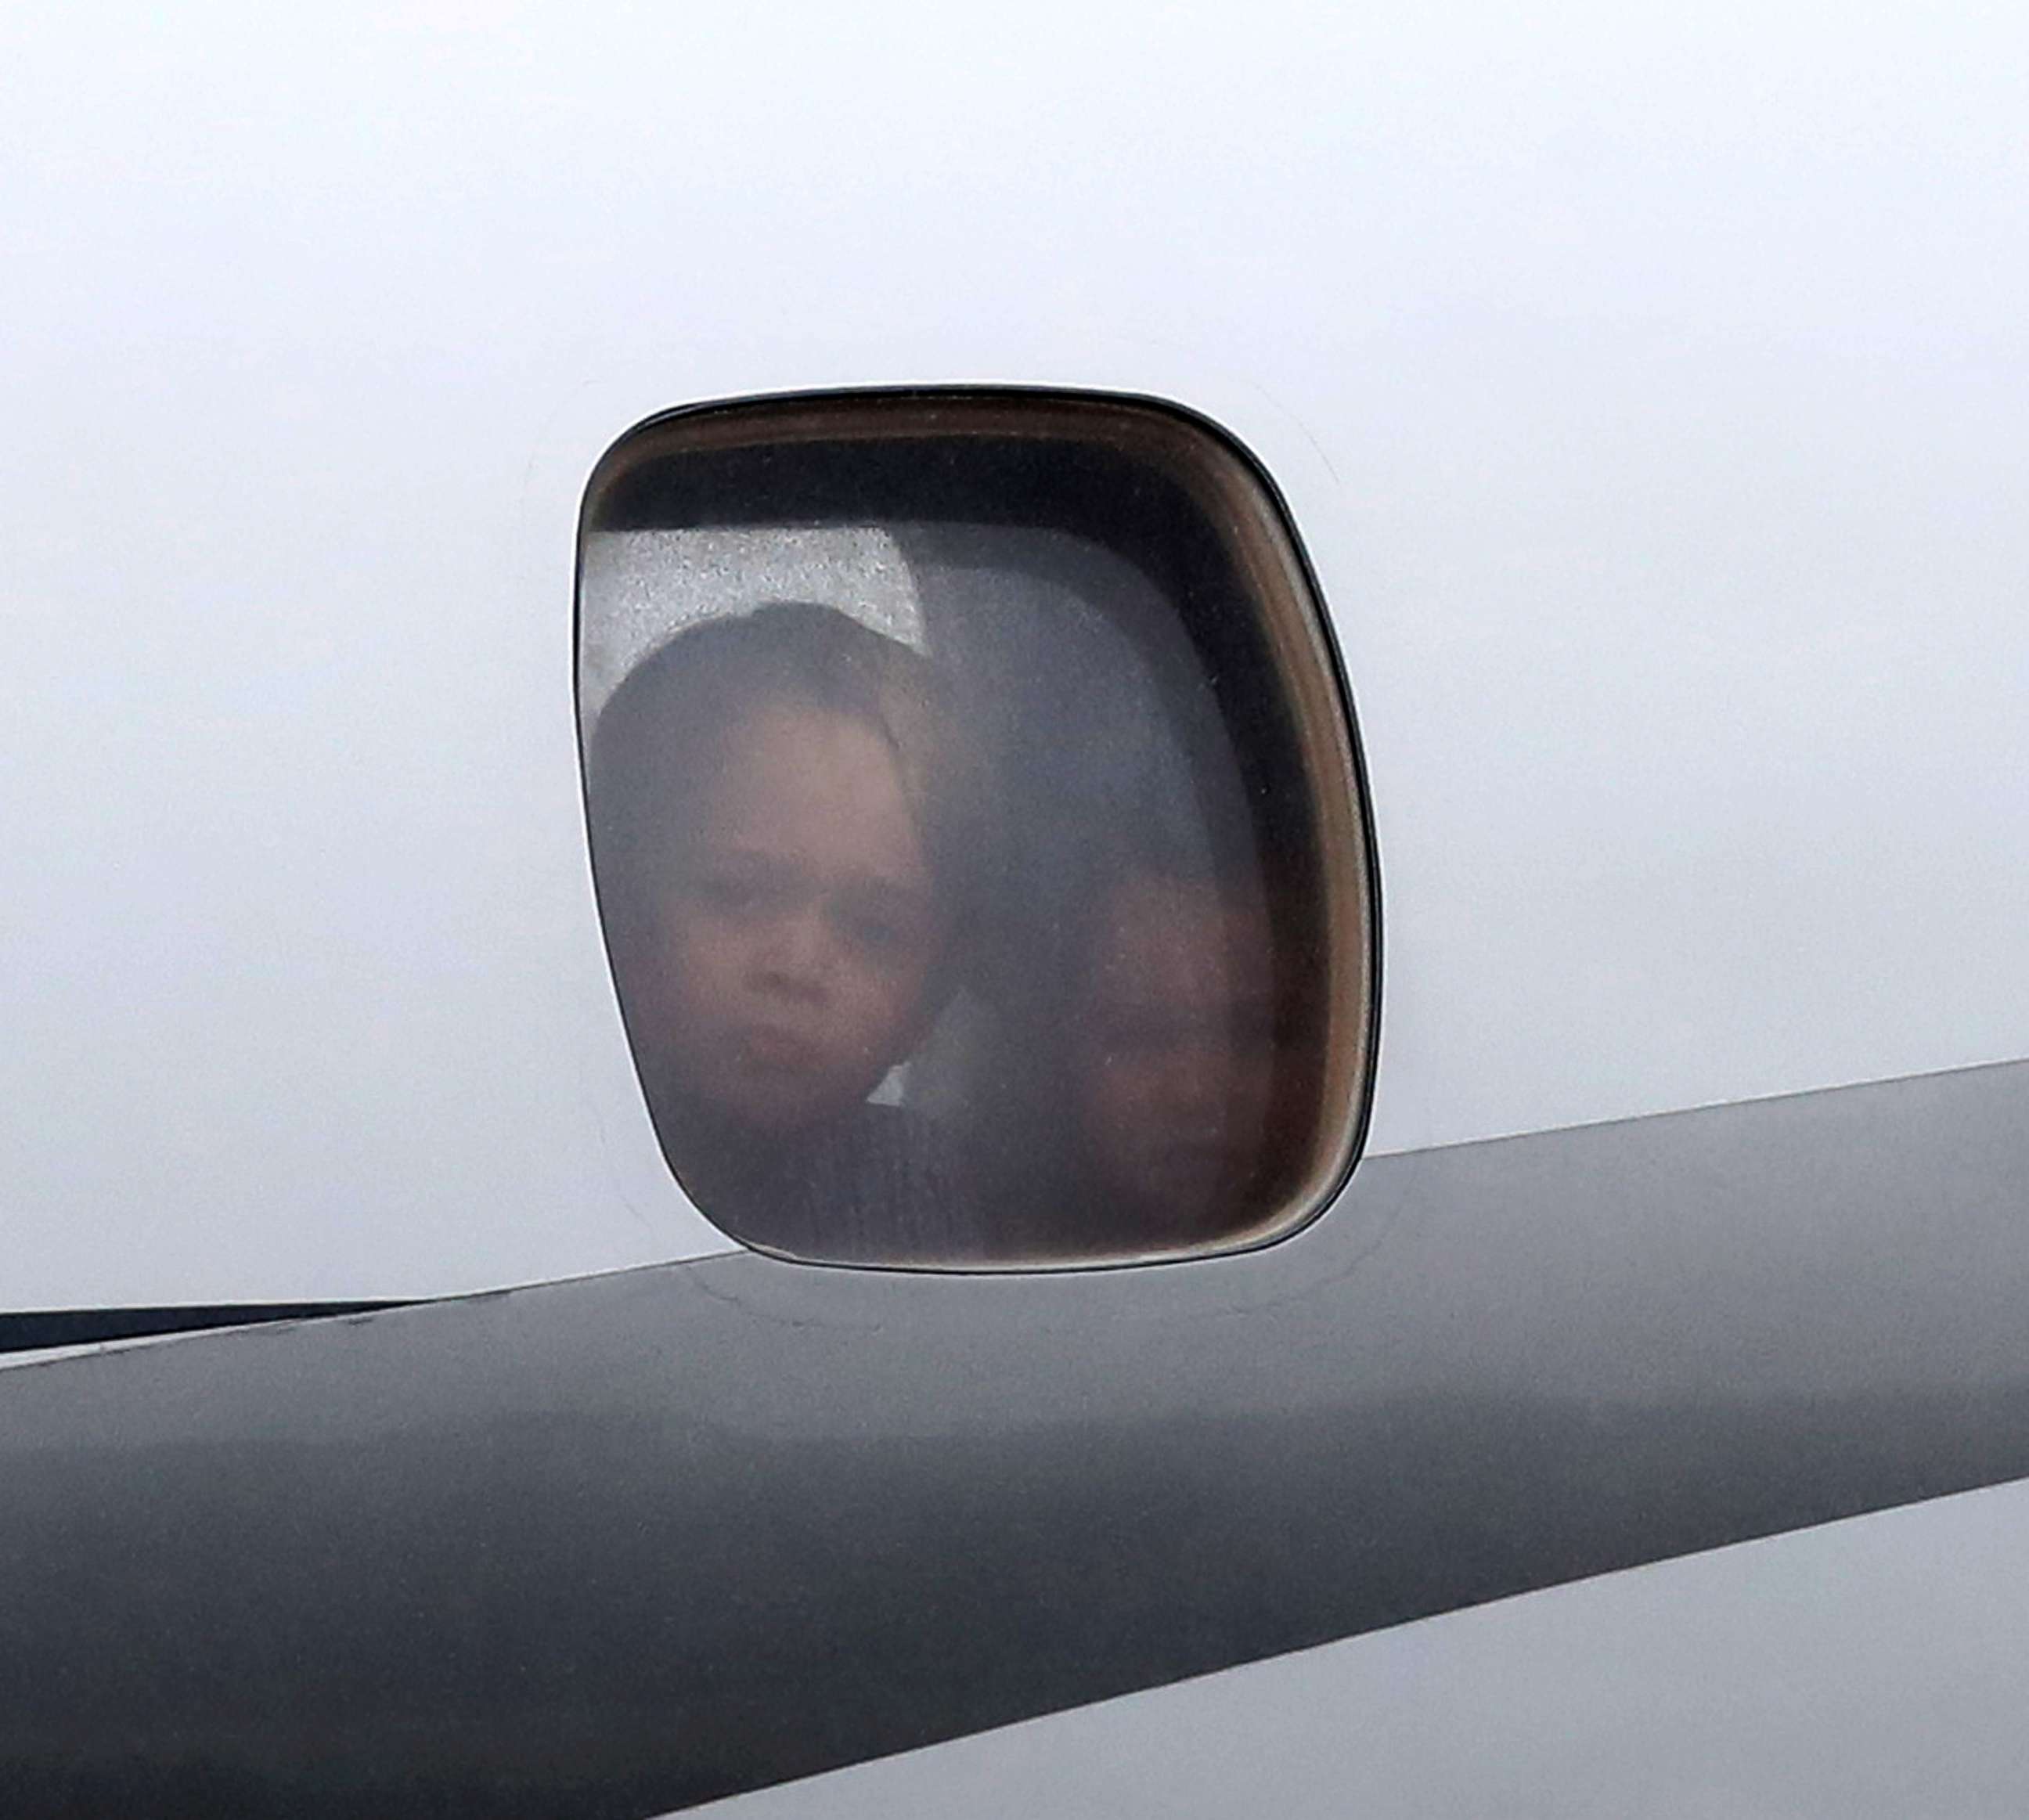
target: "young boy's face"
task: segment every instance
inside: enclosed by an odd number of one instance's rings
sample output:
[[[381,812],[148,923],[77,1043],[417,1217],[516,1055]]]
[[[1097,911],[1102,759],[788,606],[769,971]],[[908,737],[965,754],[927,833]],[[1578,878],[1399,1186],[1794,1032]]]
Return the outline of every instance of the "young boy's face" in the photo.
[[[732,1125],[762,1132],[790,1135],[851,1108],[915,1045],[935,1009],[931,991],[949,932],[892,751],[874,728],[821,706],[786,699],[763,703],[733,723],[655,914],[649,1005],[660,1064],[682,1093]]]
[[[1086,973],[1088,1003],[1074,1050],[1076,1092],[1086,1153],[1111,1203],[1151,1237],[1189,1235],[1219,1211],[1231,1212],[1257,1171],[1263,1153],[1278,1058],[1271,937],[1267,913],[1258,903],[1233,901],[1215,884],[1139,871],[1118,881],[1101,901]]]

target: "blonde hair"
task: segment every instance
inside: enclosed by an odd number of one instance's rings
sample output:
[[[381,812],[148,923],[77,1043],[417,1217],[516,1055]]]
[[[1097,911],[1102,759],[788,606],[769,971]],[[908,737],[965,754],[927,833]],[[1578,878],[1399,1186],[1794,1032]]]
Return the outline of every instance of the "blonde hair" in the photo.
[[[976,753],[959,736],[945,680],[931,659],[832,606],[785,601],[691,627],[670,639],[630,671],[602,710],[587,752],[587,799],[593,863],[606,917],[631,925],[644,914],[691,832],[694,814],[729,731],[767,703],[804,703],[851,718],[876,732],[892,753],[946,920],[955,935],[969,931],[978,914],[986,866],[984,801]]]

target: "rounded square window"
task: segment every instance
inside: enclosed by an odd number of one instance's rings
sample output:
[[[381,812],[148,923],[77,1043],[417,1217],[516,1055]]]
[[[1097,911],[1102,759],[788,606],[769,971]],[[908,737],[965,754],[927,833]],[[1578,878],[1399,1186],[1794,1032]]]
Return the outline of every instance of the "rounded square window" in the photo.
[[[1155,403],[1066,394],[967,391],[846,394],[700,408],[649,422],[621,440],[593,476],[582,521],[577,666],[592,857],[613,974],[644,1094],[670,1167],[706,1216],[747,1245],[808,1262],[933,1269],[1044,1269],[1199,1255],[1277,1238],[1320,1210],[1350,1169],[1366,1109],[1373,1043],[1373,877],[1356,749],[1328,636],[1294,534],[1263,475],[1233,443],[1200,420]]]

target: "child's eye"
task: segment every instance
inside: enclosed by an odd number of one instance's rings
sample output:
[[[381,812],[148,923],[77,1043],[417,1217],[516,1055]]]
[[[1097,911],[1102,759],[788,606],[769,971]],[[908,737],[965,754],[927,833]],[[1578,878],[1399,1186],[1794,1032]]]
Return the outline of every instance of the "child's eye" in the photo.
[[[780,884],[762,874],[740,869],[708,867],[692,874],[688,882],[692,897],[707,909],[726,915],[756,914],[768,910],[782,894]]]
[[[833,912],[836,925],[846,940],[866,952],[885,958],[900,957],[922,946],[927,940],[927,917],[901,902],[889,903],[884,895],[860,896],[849,894],[836,903]]]
[[[836,919],[840,929],[850,939],[864,946],[879,947],[891,945],[898,939],[899,930],[892,919],[848,907],[840,908]]]
[[[707,878],[696,881],[695,894],[707,906],[721,910],[737,910],[751,907],[758,899],[758,889],[745,880]]]
[[[845,911],[838,918],[843,932],[853,943],[870,952],[892,955],[910,947],[914,932],[898,920],[877,915]]]

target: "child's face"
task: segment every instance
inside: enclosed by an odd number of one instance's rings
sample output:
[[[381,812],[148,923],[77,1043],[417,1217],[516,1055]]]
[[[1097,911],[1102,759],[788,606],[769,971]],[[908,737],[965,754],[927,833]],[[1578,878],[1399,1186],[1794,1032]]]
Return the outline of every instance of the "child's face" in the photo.
[[[679,854],[655,914],[651,1008],[662,1064],[682,1092],[734,1125],[764,1132],[791,1134],[855,1106],[914,1045],[933,1010],[932,985],[948,933],[892,754],[874,728],[822,707],[788,700],[763,703],[729,729],[685,851]]]
[[[1079,1111],[1087,1152],[1115,1208],[1135,1215],[1150,1232],[1188,1232],[1222,1208],[1230,1210],[1257,1170],[1263,1153],[1278,1060],[1270,929],[1259,904],[1230,901],[1215,884],[1137,872],[1115,884],[1100,905],[1086,977],[1089,1004],[1075,1050]]]

